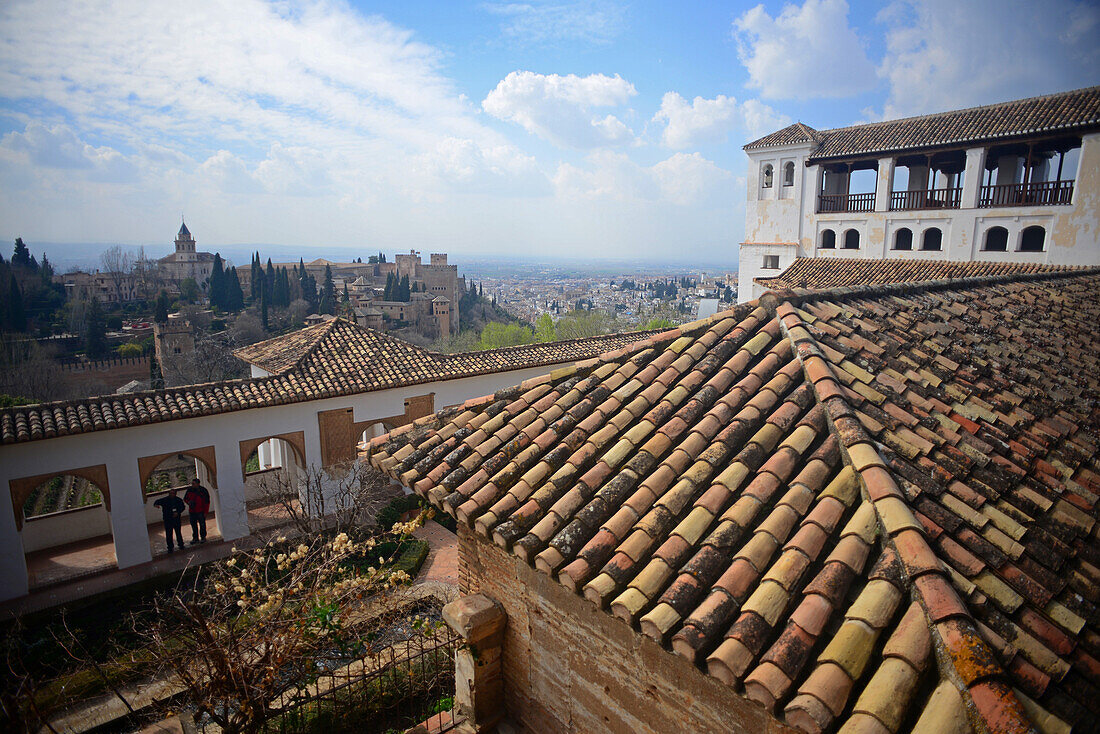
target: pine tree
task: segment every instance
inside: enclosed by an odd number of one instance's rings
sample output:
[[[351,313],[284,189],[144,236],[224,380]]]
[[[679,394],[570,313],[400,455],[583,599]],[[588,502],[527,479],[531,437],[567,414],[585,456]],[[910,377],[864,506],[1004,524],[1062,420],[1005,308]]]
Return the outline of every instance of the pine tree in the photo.
[[[21,238],[21,237],[15,239],[14,251],[11,262],[12,266],[31,268],[32,260],[31,254]]]
[[[86,314],[85,335],[85,353],[89,359],[98,359],[106,355],[108,350],[106,336],[106,320],[104,312],[97,298],[93,298],[90,303]]]

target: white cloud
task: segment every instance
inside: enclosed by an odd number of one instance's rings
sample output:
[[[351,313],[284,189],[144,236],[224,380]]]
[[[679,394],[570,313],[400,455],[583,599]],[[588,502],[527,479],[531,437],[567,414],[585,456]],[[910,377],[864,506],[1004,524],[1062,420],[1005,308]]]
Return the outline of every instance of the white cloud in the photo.
[[[528,71],[516,71],[508,74],[486,97],[482,104],[483,109],[492,116],[521,125],[524,129],[561,147],[584,149],[625,144],[633,141],[634,135],[622,121],[610,114],[601,118],[591,112],[595,108],[619,107],[626,104],[637,92],[633,85],[617,75],[592,74],[584,77],[573,75],[543,75]]]
[[[733,196],[728,189],[733,175],[697,153],[678,153],[650,167],[640,166],[624,154],[605,150],[592,153],[586,159],[587,167],[562,164],[553,180],[559,195],[568,200],[580,200],[607,199],[622,202],[636,201],[660,202],[682,206],[713,207],[729,206]]]
[[[732,200],[732,174],[706,159],[698,152],[689,154],[678,153],[652,167],[651,171],[665,199],[680,205],[702,204],[707,205],[728,205]]]
[[[1100,66],[1100,9],[1094,3],[1054,0],[1044,3],[979,0],[964,3],[953,0],[904,0],[887,7],[878,19],[887,25],[887,51],[878,70],[891,84],[883,115],[888,118],[953,109],[1060,91],[1096,83],[1096,71]]]
[[[120,152],[108,146],[93,146],[81,140],[72,129],[64,125],[47,126],[35,121],[30,121],[23,132],[11,132],[5,135],[0,143],[0,153],[10,161],[23,157],[28,165],[49,169],[70,169],[76,175],[93,181],[118,183],[132,181],[136,178],[137,170],[135,164]]]
[[[750,76],[748,87],[760,90],[762,97],[773,99],[843,97],[867,91],[876,84],[875,68],[868,59],[861,40],[848,22],[848,6],[845,0],[807,0],[801,5],[786,5],[778,16],[772,18],[760,4],[741,15],[734,23],[734,34],[739,44],[739,55]]]
[[[673,149],[683,149],[706,142],[723,141],[731,131],[738,130],[751,139],[788,125],[790,119],[757,100],[748,100],[740,105],[735,98],[719,95],[712,100],[697,96],[690,104],[676,92],[667,92],[663,97],[660,109],[653,118],[655,122],[666,124],[662,134],[662,144]]]
[[[595,44],[605,44],[611,42],[622,30],[624,19],[624,10],[617,3],[600,0],[587,0],[580,2],[555,3],[551,2],[508,3],[486,3],[482,7],[489,12],[505,19],[501,26],[501,32],[505,37],[530,44],[544,44],[565,41],[582,41]]]

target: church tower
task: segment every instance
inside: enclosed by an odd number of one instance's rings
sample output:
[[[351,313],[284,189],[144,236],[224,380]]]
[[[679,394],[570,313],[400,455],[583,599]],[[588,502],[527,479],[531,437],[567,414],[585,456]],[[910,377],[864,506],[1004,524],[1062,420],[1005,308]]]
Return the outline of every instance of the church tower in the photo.
[[[181,227],[175,240],[176,258],[176,262],[195,262],[197,259],[195,242],[185,223],[181,221]]]

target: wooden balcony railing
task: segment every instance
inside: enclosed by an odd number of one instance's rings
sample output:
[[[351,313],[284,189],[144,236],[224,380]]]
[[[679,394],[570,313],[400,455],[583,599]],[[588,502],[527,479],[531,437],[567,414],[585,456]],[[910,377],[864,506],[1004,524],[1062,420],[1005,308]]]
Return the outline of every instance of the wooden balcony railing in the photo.
[[[928,190],[918,190],[896,191],[891,193],[890,210],[912,210],[950,208],[956,209],[960,207],[962,191],[962,187],[940,188]]]
[[[819,195],[818,213],[833,212],[873,212],[875,203],[875,193],[864,193],[862,194],[838,194],[834,195],[824,194]]]
[[[1073,187],[1074,181],[1043,182],[982,186],[978,204],[979,208],[1048,205],[1067,205],[1072,203]]]

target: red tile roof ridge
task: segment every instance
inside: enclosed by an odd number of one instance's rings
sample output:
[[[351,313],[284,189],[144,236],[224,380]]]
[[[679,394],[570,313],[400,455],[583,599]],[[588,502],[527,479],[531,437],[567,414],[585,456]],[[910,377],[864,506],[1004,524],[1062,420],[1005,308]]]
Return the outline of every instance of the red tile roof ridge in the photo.
[[[799,305],[809,302],[846,297],[871,298],[880,296],[901,295],[922,291],[933,292],[945,290],[955,290],[1001,284],[1075,278],[1100,273],[1100,266],[1039,265],[1043,268],[1024,272],[995,273],[954,278],[936,278],[913,281],[861,284],[816,288],[785,287],[767,291],[775,296],[777,302],[788,301]],[[844,262],[869,263],[907,263],[915,261],[903,260],[848,260]],[[837,258],[799,258],[799,260],[837,261]],[[966,265],[969,261],[945,261],[950,264]],[[1016,266],[1021,264],[997,262],[1000,264]]]
[[[993,725],[1010,727],[1005,731],[1032,731],[1033,727],[1022,705],[1007,682],[1009,678],[978,630],[966,603],[959,596],[925,536],[925,531],[914,515],[908,500],[889,472],[874,443],[859,421],[852,419],[853,411],[834,373],[836,366],[826,358],[797,309],[788,303],[781,303],[777,311],[783,331],[794,344],[808,381],[829,414],[831,424],[839,438],[845,460],[860,476],[864,494],[872,503],[880,526],[885,547],[894,551],[901,562],[903,578],[923,610],[933,634],[942,666],[966,700],[972,701],[967,710],[976,718],[976,730],[983,731]],[[825,364],[809,368],[807,362],[821,358]],[[971,696],[971,687],[982,686],[978,696]]]

